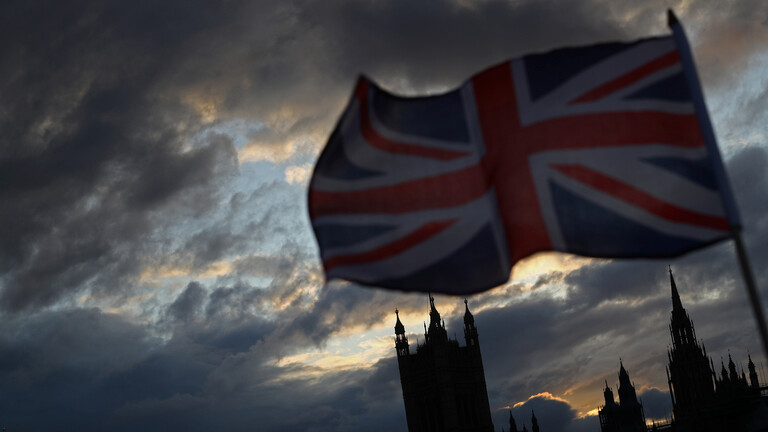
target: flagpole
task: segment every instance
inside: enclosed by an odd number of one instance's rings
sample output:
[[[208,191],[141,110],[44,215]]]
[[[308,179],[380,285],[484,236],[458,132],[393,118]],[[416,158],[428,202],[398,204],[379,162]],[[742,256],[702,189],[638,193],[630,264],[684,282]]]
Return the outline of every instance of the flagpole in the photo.
[[[740,231],[733,228],[732,233],[741,270],[749,295],[750,301],[760,334],[764,351],[768,359],[768,328],[762,306],[762,303],[756,285],[750,263],[746,254],[746,250],[742,240]]]
[[[681,61],[700,125],[702,135],[710,155],[726,213],[742,274],[761,339],[765,357],[768,359],[768,328],[751,267],[741,236],[741,224],[738,212],[722,160],[720,156],[711,122],[706,107],[687,38],[679,21],[672,10],[668,8],[668,25],[672,31]]]

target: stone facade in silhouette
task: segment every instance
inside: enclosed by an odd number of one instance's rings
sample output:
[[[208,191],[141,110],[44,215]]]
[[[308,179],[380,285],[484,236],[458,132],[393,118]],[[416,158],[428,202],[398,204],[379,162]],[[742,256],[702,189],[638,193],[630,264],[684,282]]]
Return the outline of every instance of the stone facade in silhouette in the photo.
[[[523,425],[523,428],[521,430],[517,428],[517,425],[511,411],[509,413],[509,432],[529,432],[526,425]],[[538,424],[538,420],[536,416],[534,411],[532,409],[531,426],[532,424],[531,432],[541,432]],[[504,428],[502,426],[502,432],[506,432]]]
[[[409,432],[494,432],[488,399],[477,329],[465,299],[464,332],[465,346],[460,346],[458,340],[449,338],[444,323],[434,304],[434,299],[430,295],[429,327],[425,327],[425,343],[417,345],[415,353],[411,353],[404,327],[396,310],[395,342]]]
[[[707,354],[706,349],[697,339],[693,323],[682,303],[670,268],[670,277],[672,304],[670,331],[672,344],[668,351],[668,365],[666,370],[673,411],[671,423],[646,427],[641,405],[637,400],[633,386],[629,386],[629,378],[622,364],[620,372],[620,401],[617,405],[613,399],[613,394],[606,382],[605,405],[599,409],[602,432],[646,431],[665,430],[679,432],[768,431],[768,397],[762,396],[762,390],[768,389],[760,385],[755,366],[750,355],[748,359],[749,380],[743,369],[739,372],[729,353],[728,358],[728,368],[722,360],[719,376],[711,359]],[[622,409],[625,397],[628,401],[628,409]],[[622,387],[632,390],[622,394]]]
[[[619,380],[619,404],[614,401],[614,395],[607,382],[604,392],[605,405],[599,409],[599,418],[602,432],[646,432],[646,423],[642,404],[638,401],[635,389],[630,380],[629,375],[624,367],[623,363],[620,363]]]

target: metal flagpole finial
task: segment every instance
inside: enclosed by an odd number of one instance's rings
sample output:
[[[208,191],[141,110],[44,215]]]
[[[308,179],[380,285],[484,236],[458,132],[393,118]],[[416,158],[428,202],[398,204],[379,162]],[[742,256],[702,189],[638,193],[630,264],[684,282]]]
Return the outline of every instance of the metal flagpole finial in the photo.
[[[667,11],[668,28],[669,27],[673,27],[674,25],[679,23],[679,21],[674,12],[670,7]]]

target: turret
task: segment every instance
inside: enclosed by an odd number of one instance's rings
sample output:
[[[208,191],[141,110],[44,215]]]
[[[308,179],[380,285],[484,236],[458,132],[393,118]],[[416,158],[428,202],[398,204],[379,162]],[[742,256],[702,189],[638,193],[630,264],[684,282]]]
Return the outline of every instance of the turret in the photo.
[[[532,428],[531,432],[540,432],[538,421],[535,415],[535,413],[532,409],[532,416],[531,420],[532,424]]]
[[[620,359],[619,386],[619,403],[623,406],[628,406],[626,404],[637,403],[637,398],[635,389],[632,385],[628,374],[626,370],[623,365],[623,363]]]
[[[674,279],[670,266],[669,271],[671,287],[671,292],[673,307],[673,312],[677,310],[684,310]]]
[[[605,382],[604,397],[605,403],[605,407],[615,405],[615,401],[613,392],[612,391],[608,385],[607,380]]]
[[[724,383],[728,383],[729,381],[728,372],[726,369],[722,357],[721,359],[721,382]]]
[[[730,353],[728,354],[729,360],[729,366],[728,364],[729,372],[729,376],[730,380],[733,384],[737,384],[739,380],[739,376],[734,362],[733,361]]]
[[[405,329],[402,323],[399,318],[399,312],[396,308],[396,322],[394,328],[396,336],[395,339],[395,344],[398,358],[401,357],[410,355],[408,341],[405,335]]]
[[[759,383],[758,376],[756,372],[755,364],[753,362],[751,358],[751,355],[748,354],[748,366],[750,382],[750,386],[753,388],[759,388]]]
[[[518,432],[517,426],[513,416],[511,410],[509,412],[509,422],[510,432]]]
[[[479,343],[478,334],[477,330],[474,323],[474,318],[468,307],[468,302],[466,298],[464,301],[465,305],[464,326],[465,341],[467,346],[477,347]]]
[[[427,339],[434,342],[439,341],[447,341],[447,334],[440,315],[435,306],[434,299],[430,293],[429,297],[430,305],[430,323],[426,335]]]

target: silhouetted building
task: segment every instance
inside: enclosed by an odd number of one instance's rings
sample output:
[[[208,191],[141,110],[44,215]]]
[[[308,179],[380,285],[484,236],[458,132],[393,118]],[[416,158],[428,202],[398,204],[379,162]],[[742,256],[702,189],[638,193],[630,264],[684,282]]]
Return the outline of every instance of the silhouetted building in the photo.
[[[403,324],[396,309],[395,342],[409,432],[494,432],[488,399],[477,329],[465,299],[464,332],[466,346],[459,346],[458,340],[449,338],[444,323],[434,305],[434,298],[430,297],[429,327],[425,329],[425,343],[417,346],[415,353],[411,353]]]
[[[535,415],[535,413],[532,409],[532,418],[531,420],[532,424],[532,428],[531,432],[540,432],[538,421]]]
[[[509,416],[509,427],[510,432],[529,432],[525,424],[522,430],[517,429],[517,425],[510,409]],[[540,432],[540,428],[538,424],[538,420],[536,416],[534,411],[532,410],[531,424],[532,424],[531,432]],[[501,432],[505,432],[503,427]]]
[[[670,269],[672,307],[670,329],[672,344],[668,352],[667,378],[673,409],[672,421],[662,427],[646,427],[641,404],[637,400],[634,389],[630,384],[622,363],[620,374],[620,404],[615,404],[613,394],[607,383],[604,393],[606,403],[599,411],[602,432],[628,431],[667,430],[678,432],[768,431],[768,398],[761,395],[761,391],[767,388],[760,385],[755,367],[750,355],[748,365],[749,381],[743,369],[739,372],[729,353],[727,367],[722,359],[719,377],[711,358],[707,356],[706,349],[697,339],[693,323],[682,304],[674,278]],[[625,396],[633,409],[621,410]],[[626,394],[622,396],[622,388],[626,388]]]
[[[517,426],[514,418],[510,409],[509,416],[509,422],[510,432],[518,432]]]
[[[624,367],[623,362],[620,362],[619,381],[619,403],[615,402],[613,393],[606,380],[606,387],[604,390],[605,405],[599,409],[599,418],[602,432],[646,432],[645,418],[642,404],[638,401],[635,389],[630,380],[628,373]]]

